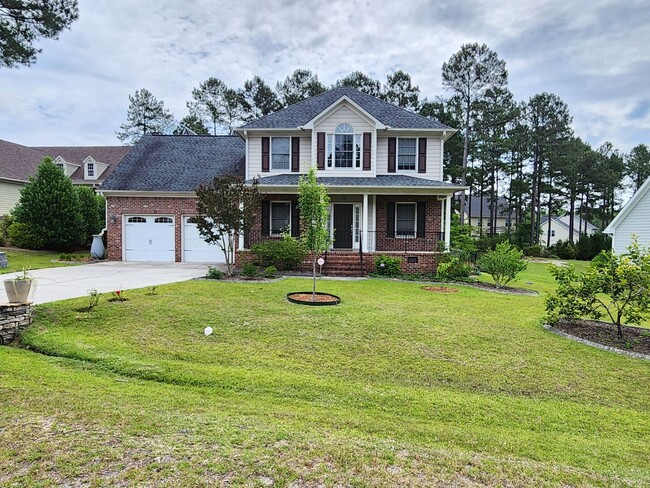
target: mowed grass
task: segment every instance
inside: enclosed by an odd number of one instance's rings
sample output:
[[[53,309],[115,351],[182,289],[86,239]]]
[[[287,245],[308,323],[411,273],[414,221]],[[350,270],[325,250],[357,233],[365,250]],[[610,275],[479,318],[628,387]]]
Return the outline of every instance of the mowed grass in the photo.
[[[586,347],[546,332],[541,326],[543,297],[503,295],[461,286],[455,294],[425,292],[420,284],[378,280],[320,282],[319,289],[340,295],[344,301],[338,307],[306,307],[287,303],[285,293],[309,289],[309,280],[294,278],[271,283],[236,283],[197,281],[159,287],[156,295],[129,290],[125,304],[103,301],[90,317],[75,310],[86,303],[81,299],[40,306],[35,323],[22,338],[28,349],[0,348],[0,484],[116,484],[288,486],[437,486],[639,486],[650,485],[650,363]],[[208,338],[202,332],[207,325],[215,330]]]
[[[0,252],[4,252],[7,254],[8,268],[0,268],[0,274],[22,271],[23,269],[30,270],[70,265],[67,263],[51,262],[58,259],[61,253],[48,251],[34,251],[12,248],[0,247]]]

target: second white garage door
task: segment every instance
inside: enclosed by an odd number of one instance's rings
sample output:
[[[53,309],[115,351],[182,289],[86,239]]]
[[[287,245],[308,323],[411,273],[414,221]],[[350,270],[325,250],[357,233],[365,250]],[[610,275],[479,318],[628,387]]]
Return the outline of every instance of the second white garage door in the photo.
[[[213,263],[225,263],[225,258],[222,250],[217,244],[209,244],[201,237],[195,224],[191,223],[191,217],[183,217],[183,261],[188,262]]]
[[[175,262],[175,235],[174,218],[170,216],[141,216],[134,215],[125,217],[124,229],[125,261],[154,261]]]

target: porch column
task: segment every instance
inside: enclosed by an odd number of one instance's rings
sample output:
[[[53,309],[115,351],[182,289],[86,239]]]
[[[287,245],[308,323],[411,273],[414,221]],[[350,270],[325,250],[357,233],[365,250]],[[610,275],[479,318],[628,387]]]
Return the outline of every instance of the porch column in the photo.
[[[244,250],[244,233],[242,232],[236,237],[238,238],[237,241],[238,241],[237,250]],[[240,203],[240,210],[243,210],[243,203]]]
[[[445,201],[445,233],[444,237],[446,253],[450,251],[450,241],[451,219],[451,213],[452,199],[453,195],[448,195]]]
[[[369,244],[368,218],[368,200],[368,194],[363,194],[362,224],[361,247],[360,251],[365,252],[370,249]]]

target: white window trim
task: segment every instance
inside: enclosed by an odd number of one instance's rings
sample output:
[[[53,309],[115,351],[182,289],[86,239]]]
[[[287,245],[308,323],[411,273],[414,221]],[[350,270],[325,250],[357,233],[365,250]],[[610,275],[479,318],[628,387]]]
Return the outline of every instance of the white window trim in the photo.
[[[85,167],[85,175],[86,179],[96,179],[96,167],[94,161],[87,161]],[[92,170],[92,175],[91,173]]]
[[[395,202],[395,214],[394,218],[395,222],[394,226],[394,232],[395,238],[404,239],[412,239],[417,238],[417,226],[418,218],[417,211],[418,213],[418,208],[417,202]],[[398,205],[410,205],[414,206],[414,222],[413,235],[398,235]]]
[[[351,124],[343,123],[336,126],[334,132],[326,133],[325,150],[325,169],[331,171],[342,171],[346,172],[353,171],[363,171],[363,133],[356,132]],[[336,135],[351,135],[353,138],[353,167],[335,167],[336,152],[335,147]],[[352,130],[352,132],[342,133],[337,133],[336,129],[343,124],[349,126]],[[359,146],[358,157],[356,148],[358,143]],[[330,153],[332,157],[330,167],[329,160]]]
[[[269,144],[269,168],[270,172],[290,172],[292,163],[291,159],[292,153],[292,136],[271,136]],[[289,150],[288,154],[289,158],[289,164],[287,168],[273,168],[273,140],[276,139],[280,139],[280,138],[289,140]]]
[[[418,161],[419,153],[418,155],[419,147],[419,137],[396,137],[396,151],[395,156],[396,160],[395,162],[396,172],[405,173],[418,173]],[[401,139],[415,139],[415,162],[414,169],[410,170],[402,169],[399,168],[399,147]]]
[[[288,225],[285,231],[291,233],[292,231],[291,227],[292,221],[292,202],[290,201],[274,200],[269,202],[269,236],[274,237],[281,237],[283,233],[273,233],[273,204],[281,203],[285,203],[289,205],[289,212]]]
[[[357,231],[360,233],[363,228],[362,203],[358,202],[332,202],[330,205],[328,219],[328,228],[329,228],[331,244],[330,248],[332,251],[335,237],[334,220],[334,205],[353,205],[353,212],[352,217],[353,221],[352,250],[359,250],[359,241]],[[359,219],[357,223],[357,214]],[[358,214],[356,213],[358,208]]]

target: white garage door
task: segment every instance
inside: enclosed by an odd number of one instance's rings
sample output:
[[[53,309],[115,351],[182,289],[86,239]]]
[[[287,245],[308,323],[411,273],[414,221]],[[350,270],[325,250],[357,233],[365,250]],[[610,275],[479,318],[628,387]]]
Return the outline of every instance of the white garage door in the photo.
[[[191,222],[191,217],[183,217],[183,261],[188,262],[213,263],[225,263],[225,258],[222,250],[217,244],[209,244],[201,237],[195,224]]]
[[[175,233],[174,218],[170,216],[125,216],[124,238],[125,244],[125,261],[154,261],[175,262]]]

